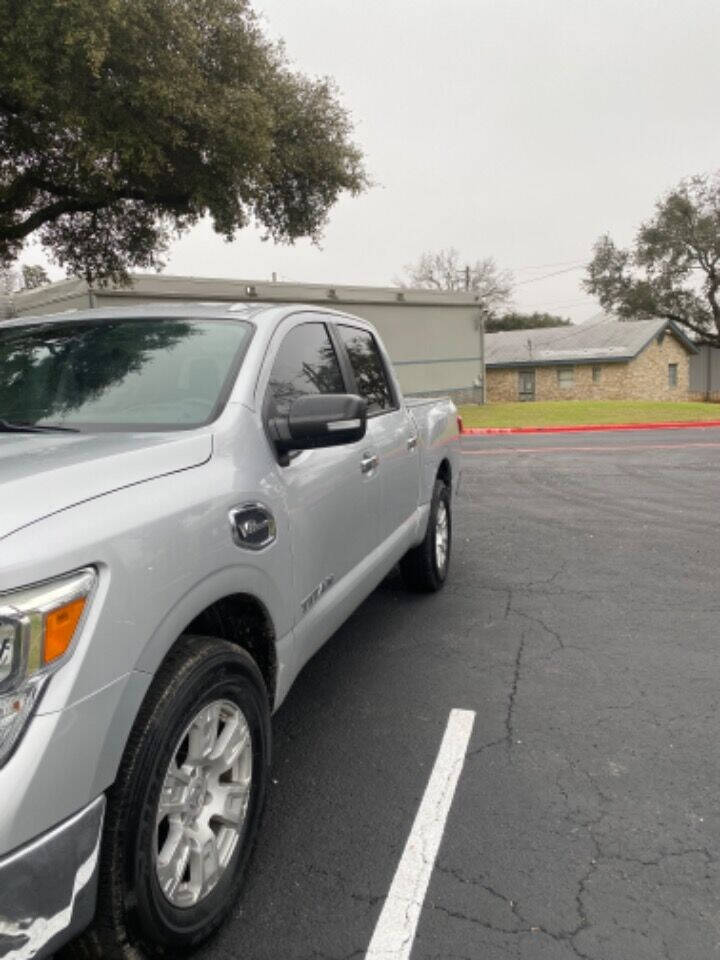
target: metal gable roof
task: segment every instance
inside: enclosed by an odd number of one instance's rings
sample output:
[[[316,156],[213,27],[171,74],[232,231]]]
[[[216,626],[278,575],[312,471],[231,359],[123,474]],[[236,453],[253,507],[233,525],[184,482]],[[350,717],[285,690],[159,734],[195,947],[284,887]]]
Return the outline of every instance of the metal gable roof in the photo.
[[[502,332],[487,334],[485,338],[485,361],[487,367],[604,362],[626,362],[634,358],[656,337],[665,330],[671,331],[689,352],[696,353],[697,348],[673,322],[661,319],[633,321],[619,321],[603,314],[596,320],[568,327],[544,328]]]

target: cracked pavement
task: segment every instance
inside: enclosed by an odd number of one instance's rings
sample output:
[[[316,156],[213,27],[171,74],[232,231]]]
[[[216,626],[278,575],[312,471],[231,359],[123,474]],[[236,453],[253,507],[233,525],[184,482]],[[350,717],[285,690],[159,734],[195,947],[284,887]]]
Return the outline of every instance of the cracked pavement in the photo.
[[[308,665],[275,720],[275,756],[267,812],[243,897],[226,929],[199,955],[206,960],[349,960],[364,957],[439,747],[450,708],[476,710],[474,731],[420,920],[411,960],[709,960],[720,955],[720,814],[718,810],[718,700],[720,693],[718,638],[720,543],[715,478],[720,468],[720,430],[553,436],[468,438],[461,494],[455,505],[452,572],[445,591],[431,598],[406,595],[396,577],[389,578]]]

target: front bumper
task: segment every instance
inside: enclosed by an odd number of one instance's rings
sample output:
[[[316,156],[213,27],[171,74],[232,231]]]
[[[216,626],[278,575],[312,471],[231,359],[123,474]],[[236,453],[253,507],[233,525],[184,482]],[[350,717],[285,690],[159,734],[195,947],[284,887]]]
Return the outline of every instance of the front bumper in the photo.
[[[39,960],[49,955],[89,925],[95,910],[100,843],[105,809],[105,796],[101,795],[91,804],[61,824],[0,860],[0,960]]]

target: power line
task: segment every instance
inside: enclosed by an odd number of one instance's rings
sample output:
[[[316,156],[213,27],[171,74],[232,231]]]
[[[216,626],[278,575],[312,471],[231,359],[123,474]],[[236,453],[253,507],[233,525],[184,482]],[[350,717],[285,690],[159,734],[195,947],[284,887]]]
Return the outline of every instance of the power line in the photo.
[[[585,263],[570,267],[564,269],[540,276],[521,281],[516,284],[516,286],[539,282],[546,279],[585,268]]]
[[[562,261],[553,263],[549,263],[537,265],[531,265],[516,267],[507,268],[516,272],[518,271],[544,269],[548,269],[558,267],[584,265],[585,261],[583,258],[570,261]]]
[[[518,312],[525,313],[548,312],[554,312],[568,310],[578,307],[586,306],[589,307],[593,306],[592,301],[581,300],[583,301],[555,302],[550,302],[538,303],[529,305],[525,304],[519,304],[514,308]]]
[[[562,300],[550,301],[542,301],[545,303],[558,306],[565,305],[571,305],[588,301],[586,300],[594,299],[594,295],[590,294],[580,294],[576,296],[564,298]]]

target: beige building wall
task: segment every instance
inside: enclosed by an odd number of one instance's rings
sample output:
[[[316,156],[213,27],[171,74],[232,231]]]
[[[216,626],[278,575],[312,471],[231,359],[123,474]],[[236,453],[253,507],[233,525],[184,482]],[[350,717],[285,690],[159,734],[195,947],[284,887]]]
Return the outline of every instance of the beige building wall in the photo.
[[[631,399],[676,400],[689,400],[689,363],[690,353],[675,337],[668,333],[664,336],[660,345],[655,340],[628,366],[627,379],[627,397]],[[677,364],[677,385],[673,388],[669,387],[668,366],[672,363]]]
[[[65,311],[86,309],[92,305],[91,295],[86,284],[82,281],[75,279],[58,282],[29,291],[22,291],[12,297],[10,316],[34,316],[65,312]]]
[[[486,399],[488,403],[514,402],[519,400],[519,372],[517,368],[486,369]]]
[[[689,352],[675,337],[667,333],[659,344],[655,338],[632,362],[574,365],[574,382],[572,386],[561,386],[558,379],[558,371],[569,366],[539,366],[535,368],[535,401],[574,400],[689,400]],[[487,369],[487,402],[511,402],[519,400],[519,376],[521,368]],[[677,364],[677,385],[673,389],[669,385],[669,365],[673,363]],[[593,367],[600,367],[600,381],[596,383],[593,379]]]
[[[628,364],[624,363],[613,364],[577,365],[573,366],[574,382],[572,386],[561,386],[558,380],[558,369],[568,369],[568,365],[535,367],[535,401],[623,399],[627,397],[627,376]],[[487,370],[487,402],[510,402],[519,400],[519,380],[520,370],[516,368]],[[596,383],[593,379],[593,366],[600,366],[600,382]]]
[[[574,366],[574,387],[561,386],[558,380],[558,367],[545,367],[539,380],[539,391],[536,386],[536,399],[558,400],[569,399],[602,400],[615,400],[627,398],[627,380],[628,364],[624,363],[609,364],[581,365]],[[600,381],[596,383],[593,379],[593,366],[600,367]],[[538,394],[541,389],[542,397]]]
[[[477,305],[426,305],[415,303],[383,303],[341,302],[333,307],[370,321],[376,327],[392,360],[404,393],[418,393],[469,389],[482,375],[482,343],[477,321],[479,313]],[[479,390],[477,399],[481,399]]]
[[[434,291],[249,281],[155,275],[134,275],[132,287],[109,287],[90,290],[82,280],[68,280],[16,296],[15,312],[18,316],[92,307],[121,307],[151,302],[196,301],[254,301],[307,304],[310,308],[318,306],[353,314],[368,320],[376,326],[391,357],[403,391],[408,394],[451,393],[459,399],[480,402],[482,398],[482,334],[479,328],[480,311],[473,294]]]

